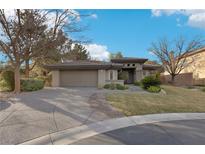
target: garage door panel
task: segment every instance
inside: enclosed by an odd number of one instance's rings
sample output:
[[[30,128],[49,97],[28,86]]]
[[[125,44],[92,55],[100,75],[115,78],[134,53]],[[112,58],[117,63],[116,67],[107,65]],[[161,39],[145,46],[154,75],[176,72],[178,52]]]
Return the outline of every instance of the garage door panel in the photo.
[[[68,86],[89,86],[87,87],[91,86],[95,87],[97,86],[98,72],[95,70],[82,70],[78,71],[74,70],[72,71],[61,71],[60,74],[60,85],[65,87]]]

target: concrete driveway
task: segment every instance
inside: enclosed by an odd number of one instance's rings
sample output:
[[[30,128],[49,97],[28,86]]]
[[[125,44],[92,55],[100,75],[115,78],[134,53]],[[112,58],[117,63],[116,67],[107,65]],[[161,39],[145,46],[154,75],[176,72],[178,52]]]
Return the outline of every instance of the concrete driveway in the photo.
[[[48,134],[62,130],[88,124],[99,121],[119,117],[123,115],[116,111],[105,101],[104,96],[104,90],[99,90],[95,88],[46,88],[46,89],[35,92],[22,93],[15,97],[11,98],[7,101],[0,102],[0,144],[17,144]]]

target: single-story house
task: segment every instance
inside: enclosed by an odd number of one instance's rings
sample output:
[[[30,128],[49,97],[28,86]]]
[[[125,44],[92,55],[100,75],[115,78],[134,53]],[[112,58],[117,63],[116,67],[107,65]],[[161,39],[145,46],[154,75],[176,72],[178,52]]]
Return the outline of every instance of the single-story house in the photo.
[[[52,86],[56,87],[60,86],[64,87],[71,86],[96,87],[102,87],[106,84],[112,83],[116,83],[120,84],[129,83],[127,84],[133,83],[136,81],[140,81],[145,76],[158,72],[161,67],[160,65],[147,65],[143,64],[147,61],[147,59],[139,58],[122,58],[120,59],[112,59],[111,62],[93,61],[70,61],[62,63],[61,63],[49,65],[44,66],[51,71],[52,75]],[[127,72],[128,76],[127,80],[125,80],[119,79],[119,72]]]

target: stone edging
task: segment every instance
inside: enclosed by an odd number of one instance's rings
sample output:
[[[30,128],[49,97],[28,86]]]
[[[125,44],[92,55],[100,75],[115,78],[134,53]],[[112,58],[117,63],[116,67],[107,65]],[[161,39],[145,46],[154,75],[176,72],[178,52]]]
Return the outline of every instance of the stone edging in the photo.
[[[36,145],[43,144],[70,144],[83,139],[96,135],[110,131],[126,127],[137,125],[143,125],[141,124],[160,122],[166,121],[187,120],[201,119],[205,119],[205,113],[166,113],[164,114],[154,114],[138,116],[134,116],[118,118],[111,119],[94,123],[88,125],[84,125],[77,127],[57,132],[40,137],[23,143],[21,144],[38,144]]]

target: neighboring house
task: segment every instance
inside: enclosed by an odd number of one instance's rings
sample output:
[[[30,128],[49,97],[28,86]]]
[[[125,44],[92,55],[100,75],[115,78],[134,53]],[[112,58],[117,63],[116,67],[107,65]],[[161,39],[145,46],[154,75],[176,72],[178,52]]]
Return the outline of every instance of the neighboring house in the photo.
[[[69,86],[102,87],[106,84],[113,83],[123,84],[126,83],[134,83],[134,81],[139,81],[145,77],[143,76],[145,76],[158,72],[161,67],[160,65],[144,65],[144,64],[147,60],[148,59],[134,58],[122,58],[120,59],[112,59],[111,62],[93,61],[71,61],[58,64],[49,65],[45,66],[47,69],[51,70],[52,74],[52,86],[56,87],[60,86],[64,87]],[[119,72],[123,72],[124,71],[128,73],[128,78],[126,81],[122,80],[119,80]]]
[[[186,57],[187,64],[189,64],[186,68],[181,71],[179,75],[176,76],[176,80],[175,81],[177,85],[205,85],[205,47],[202,48],[194,51],[193,51],[187,54]],[[164,74],[166,78],[167,81],[171,79],[167,72],[165,70]]]

